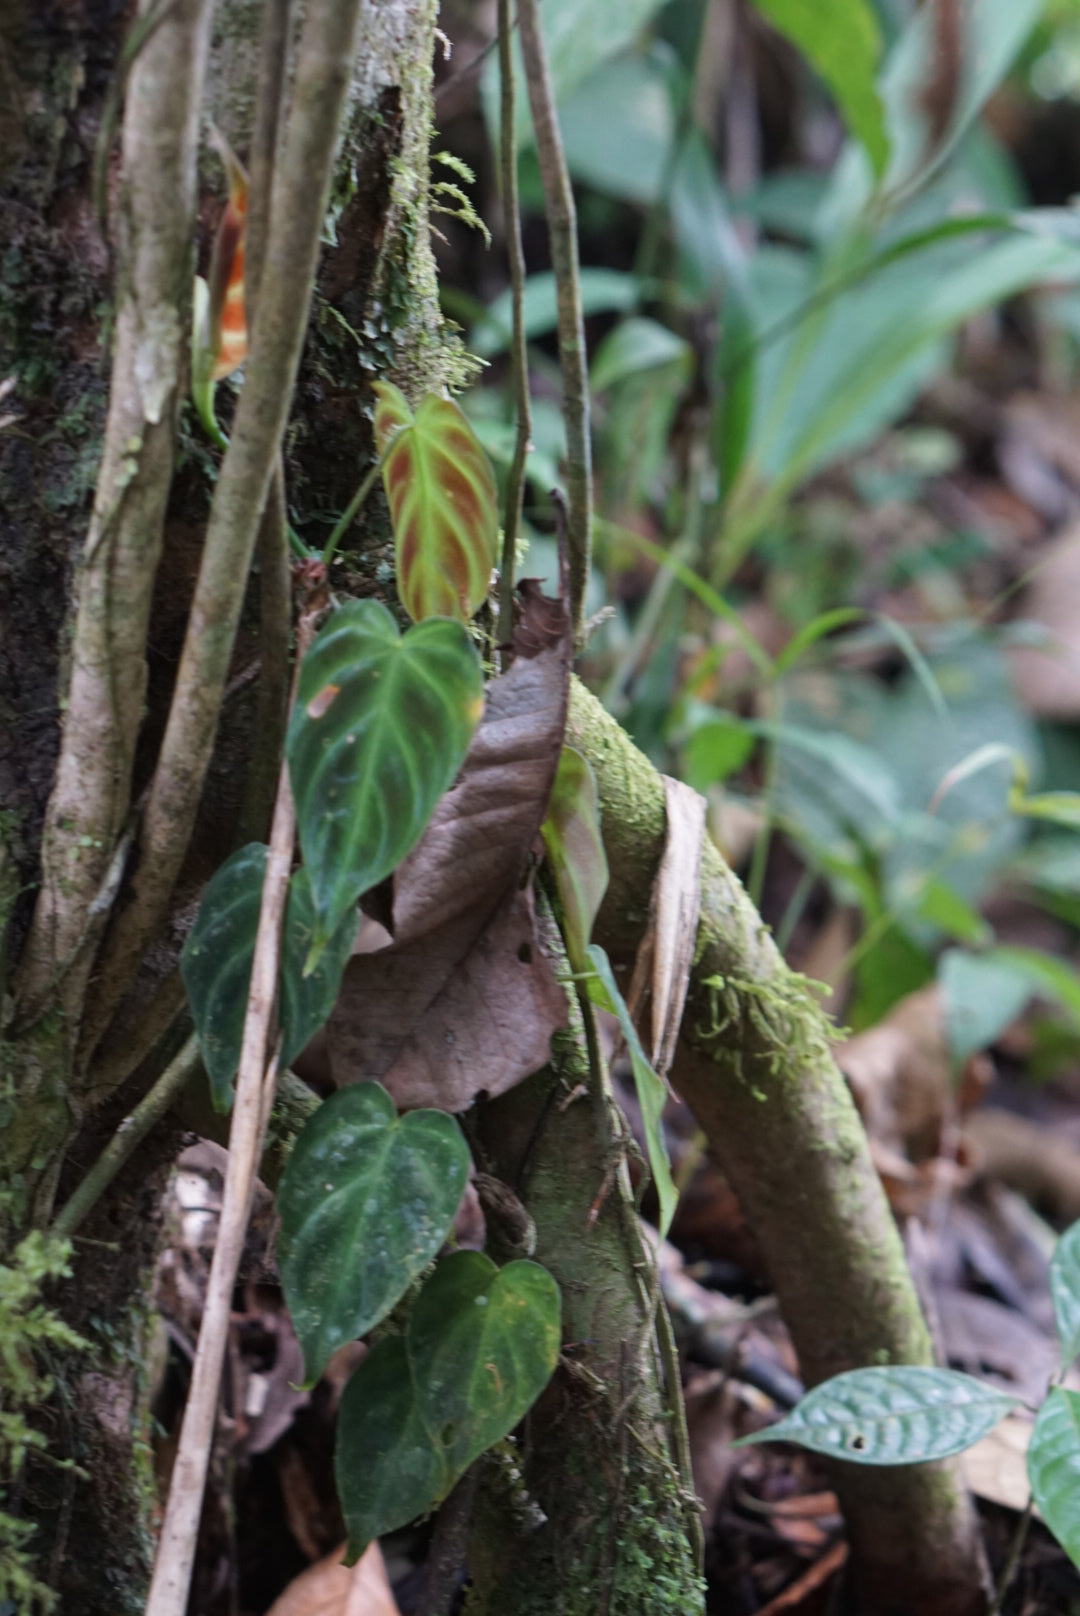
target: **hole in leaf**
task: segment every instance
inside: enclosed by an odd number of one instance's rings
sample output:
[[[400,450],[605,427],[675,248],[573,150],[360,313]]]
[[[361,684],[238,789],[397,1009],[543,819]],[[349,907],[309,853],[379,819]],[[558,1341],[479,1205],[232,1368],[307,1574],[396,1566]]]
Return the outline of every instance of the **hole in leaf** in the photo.
[[[854,1433],[848,1440],[847,1445],[852,1451],[861,1452],[865,1450],[867,1446],[866,1436],[861,1433]]]
[[[442,1429],[440,1433],[440,1439],[443,1445],[448,1447],[452,1444],[454,1432],[454,1427],[453,1422],[448,1422]]]
[[[520,962],[526,965],[531,965],[532,961],[532,951],[531,944],[526,941],[519,946],[517,952],[517,957]]]

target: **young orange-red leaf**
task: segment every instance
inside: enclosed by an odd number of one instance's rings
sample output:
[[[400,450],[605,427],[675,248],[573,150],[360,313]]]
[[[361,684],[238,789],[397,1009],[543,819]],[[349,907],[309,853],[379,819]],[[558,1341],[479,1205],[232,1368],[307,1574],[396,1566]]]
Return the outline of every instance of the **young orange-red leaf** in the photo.
[[[248,198],[248,181],[246,173],[222,135],[215,130],[215,140],[228,177],[229,197],[214,244],[209,277],[209,347],[213,357],[212,380],[216,382],[230,374],[242,364],[248,353],[248,339],[245,298],[245,259]]]
[[[213,398],[217,382],[237,369],[248,355],[248,337],[246,311],[245,256],[249,179],[223,136],[214,129],[213,136],[228,177],[229,197],[214,241],[208,282],[197,276],[195,284],[192,368],[192,396],[206,431],[222,449],[228,443],[217,422]]]
[[[443,615],[467,622],[486,598],[498,550],[499,526],[495,484],[489,460],[462,411],[453,401],[428,393],[413,413],[401,392],[390,383],[376,383],[375,437],[379,452],[384,454],[383,479],[394,528],[399,598],[415,621]]]

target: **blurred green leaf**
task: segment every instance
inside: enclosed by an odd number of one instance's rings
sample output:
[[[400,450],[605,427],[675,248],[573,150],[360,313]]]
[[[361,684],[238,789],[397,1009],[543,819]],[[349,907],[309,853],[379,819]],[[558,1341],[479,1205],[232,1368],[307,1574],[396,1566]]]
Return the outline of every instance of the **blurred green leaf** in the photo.
[[[1050,1265],[1049,1283],[1059,1341],[1061,1346],[1061,1362],[1063,1371],[1069,1371],[1080,1352],[1080,1222],[1075,1222],[1058,1238]]]
[[[559,105],[601,65],[631,47],[667,0],[624,0],[613,8],[609,0],[544,0],[541,19],[551,81]],[[488,128],[497,152],[499,115],[499,81],[497,60],[487,62],[481,80],[481,96]],[[531,142],[532,132],[528,98],[520,87],[516,101],[515,132],[518,146]],[[521,88],[527,82],[516,32],[513,42],[515,80]]]
[[[583,313],[587,317],[592,314],[610,312],[625,313],[636,308],[641,300],[649,294],[649,285],[630,273],[610,269],[583,267],[579,275]],[[555,330],[557,325],[557,302],[555,278],[553,272],[545,271],[526,278],[524,297],[524,327],[527,338],[531,339]],[[481,321],[470,334],[469,345],[479,357],[490,358],[502,352],[509,346],[512,335],[512,294],[507,290],[494,299]]]
[[[952,1060],[958,1067],[972,1054],[990,1047],[1022,1012],[1031,996],[1029,979],[995,951],[985,954],[974,954],[958,949],[947,949],[939,959],[937,978],[943,998],[947,1041]]]
[[[982,1438],[1016,1405],[1017,1399],[967,1375],[943,1369],[897,1366],[848,1371],[814,1387],[784,1419],[733,1444],[737,1447],[768,1441],[788,1441],[834,1458],[865,1465],[899,1465],[946,1458],[969,1447]]]
[[[641,204],[653,204],[661,194],[675,131],[675,117],[664,63],[654,54],[624,54],[605,63],[559,103],[560,128],[567,164],[573,176],[614,197]]]
[[[736,715],[721,715],[698,724],[689,734],[682,747],[682,778],[696,790],[705,792],[709,786],[721,782],[738,769],[748,760],[754,749],[755,738]]]
[[[688,343],[658,321],[643,317],[629,317],[619,322],[598,346],[590,367],[590,382],[594,392],[601,392],[628,377],[666,365],[677,364],[684,373],[688,373],[693,361],[693,353]]]
[[[1054,1386],[1037,1415],[1028,1450],[1027,1467],[1034,1500],[1045,1522],[1075,1565],[1080,1566],[1080,1394]]]
[[[889,146],[882,105],[875,81],[883,45],[876,14],[867,0],[836,0],[824,6],[817,0],[753,0],[758,10],[804,54],[831,92],[851,132],[863,143],[875,174],[880,178],[888,162]]]

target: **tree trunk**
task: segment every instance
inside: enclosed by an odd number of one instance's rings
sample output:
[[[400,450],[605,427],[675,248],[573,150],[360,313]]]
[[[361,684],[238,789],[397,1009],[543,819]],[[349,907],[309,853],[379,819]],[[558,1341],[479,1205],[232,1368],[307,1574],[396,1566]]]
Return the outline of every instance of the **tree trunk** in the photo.
[[[19,0],[0,20],[0,224],[5,242],[0,302],[0,379],[16,379],[0,410],[16,419],[0,432],[0,504],[5,532],[0,572],[0,989],[25,953],[70,670],[60,662],[103,448],[113,327],[102,309],[131,266],[116,230],[119,130],[112,130],[107,171],[116,264],[98,227],[91,185],[95,145],[133,8],[101,0]],[[435,0],[392,0],[365,8],[342,155],[338,247],[325,250],[297,393],[287,476],[293,518],[312,546],[326,541],[325,517],[347,504],[371,455],[367,402],[373,378],[385,374],[414,395],[463,376],[460,345],[443,333],[426,221]],[[149,1300],[168,1166],[178,1140],[173,1127],[132,1162],[80,1232],[73,1280],[59,1289],[58,1306],[90,1342],[90,1352],[54,1366],[58,1392],[37,1414],[56,1457],[76,1459],[90,1479],[36,1464],[26,1471],[17,1502],[41,1524],[34,1545],[65,1610],[91,1616],[141,1611],[150,1569],[154,1502],[146,1380],[153,1318]],[[184,1022],[174,969],[183,928],[169,921],[92,1064],[80,1066],[73,1033],[81,1010],[74,992],[69,1022],[51,1012],[14,1041],[10,1025],[0,1038],[5,1171],[0,1217],[9,1246],[32,1213],[44,1222],[92,1161],[95,1149],[168,1061]],[[145,788],[165,723],[216,469],[208,446],[185,403],[148,633],[146,709],[133,759],[133,794]],[[259,652],[257,584],[242,613],[232,672],[238,687],[220,728],[203,805],[174,899],[174,915],[188,913],[205,879],[234,845],[255,727],[255,682],[244,676]],[[243,156],[250,140],[260,3],[232,0],[217,10],[202,123],[211,116]],[[380,501],[346,546],[351,592],[369,593],[388,535]],[[220,193],[220,165],[206,154],[199,190]],[[220,206],[199,213],[203,261]],[[93,848],[100,874],[114,851]]]

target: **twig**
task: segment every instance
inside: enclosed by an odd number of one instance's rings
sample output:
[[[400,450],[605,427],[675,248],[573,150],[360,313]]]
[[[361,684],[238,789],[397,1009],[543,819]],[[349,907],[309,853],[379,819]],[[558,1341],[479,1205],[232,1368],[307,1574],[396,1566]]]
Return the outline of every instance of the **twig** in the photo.
[[[373,490],[376,481],[381,472],[394,440],[392,436],[382,451],[369,467],[355,493],[330,534],[322,554],[323,565],[329,566],[338,546]]]
[[[1001,1616],[1005,1597],[1014,1577],[1026,1540],[1034,1510],[1034,1495],[1029,1493],[1027,1503],[1015,1530],[1006,1560],[995,1588],[987,1616]]]
[[[120,1124],[115,1134],[54,1220],[51,1232],[55,1237],[71,1237],[142,1141],[166,1113],[198,1068],[200,1059],[197,1039],[192,1035],[140,1103]]]
[[[428,1616],[450,1616],[458,1590],[466,1557],[466,1548],[477,1478],[477,1468],[475,1462],[459,1480],[440,1509],[437,1516],[428,1555],[419,1607]]]
[[[305,331],[342,112],[350,76],[359,0],[314,0],[307,8],[284,147],[274,182],[266,258],[274,273],[263,273],[245,382],[214,496],[201,565],[171,707],[143,821],[141,856],[132,904],[118,919],[105,954],[94,1013],[83,1046],[90,1052],[138,969],[143,951],[164,917],[190,838],[214,742],[219,712],[259,523],[287,417]]]
[[[157,6],[135,33],[123,128],[123,224],[115,345],[103,457],[81,572],[61,754],[45,822],[42,884],[16,990],[21,1005],[38,1003],[57,967],[65,970],[63,998],[76,1023],[93,950],[82,945],[104,925],[105,913],[90,917],[90,907],[102,884],[129,809],[132,766],[146,683],[145,650],[152,594],[174,457],[176,413],[184,371],[191,291],[189,256],[195,209],[198,113],[208,47],[210,0],[177,0]],[[81,969],[66,968],[77,953]]]
[[[295,833],[295,813],[287,768],[283,765],[268,854],[230,1134],[224,1197],[191,1384],[145,1616],[184,1616],[212,1441],[235,1282],[247,1227],[265,1123],[276,1080],[277,1054],[267,1063],[267,1049],[277,990],[281,935]]]
[[[498,17],[499,64],[501,91],[500,126],[500,161],[507,250],[511,278],[513,337],[509,353],[517,422],[515,447],[507,484],[500,586],[498,637],[501,644],[509,644],[513,626],[512,615],[516,543],[521,517],[525,470],[532,430],[527,351],[524,323],[525,265],[519,211],[515,122],[516,91],[511,43],[511,0],[499,0]]]
[[[288,639],[291,611],[289,556],[283,456],[279,449],[255,545],[259,576],[260,644],[260,674],[253,730],[254,740],[240,821],[240,842],[264,838],[269,823],[284,740],[288,700]],[[246,316],[249,329],[253,329],[269,229],[272,192],[280,128],[288,42],[291,0],[265,0],[261,21],[254,123],[248,166],[250,176],[246,242],[245,277]]]
[[[519,0],[518,17],[531,111],[535,133],[557,293],[559,354],[563,386],[563,410],[567,443],[568,541],[572,622],[577,648],[581,649],[584,638],[584,605],[591,560],[592,488],[587,362],[580,291],[575,205],[560,135],[545,47],[539,23],[538,0]]]

